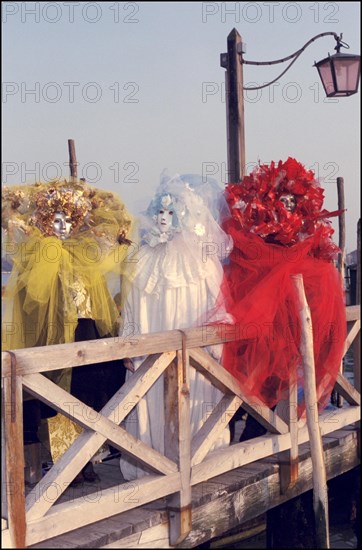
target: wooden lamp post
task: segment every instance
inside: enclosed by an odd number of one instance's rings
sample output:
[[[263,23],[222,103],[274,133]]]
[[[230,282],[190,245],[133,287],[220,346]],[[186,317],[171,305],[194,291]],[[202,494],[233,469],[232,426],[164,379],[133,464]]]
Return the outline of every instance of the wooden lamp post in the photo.
[[[279,60],[262,62],[244,60],[245,46],[238,31],[234,28],[227,37],[228,52],[220,54],[220,66],[226,69],[225,79],[226,83],[227,138],[228,170],[228,183],[240,183],[245,173],[245,134],[243,90],[257,90],[271,85],[284,75],[305,49],[313,42],[319,38],[332,35],[337,42],[335,55],[328,57],[314,65],[318,69],[327,97],[347,97],[357,92],[360,75],[360,56],[340,53],[340,47],[349,48],[348,44],[341,41],[342,36],[332,32],[324,32],[313,37],[301,48],[292,54]],[[261,86],[245,88],[243,84],[243,64],[258,65],[270,65],[282,63],[291,60],[286,69],[276,78],[270,82]]]
[[[317,39],[331,34],[337,42],[337,53],[315,64],[321,78],[327,97],[346,97],[357,92],[360,74],[360,56],[339,53],[341,47],[349,48],[335,32],[326,32],[315,36],[296,52],[282,59],[264,62],[246,61],[243,56],[245,49],[240,35],[234,27],[227,38],[228,52],[220,55],[220,64],[226,71],[227,148],[228,160],[228,183],[241,184],[245,171],[245,132],[243,90],[257,90],[271,85],[284,75],[305,49]],[[302,275],[297,275],[295,283],[299,298],[301,311],[302,335],[301,352],[303,359],[303,367],[306,387],[305,392],[308,430],[310,439],[313,472],[313,505],[316,525],[315,532],[317,545],[321,548],[329,548],[328,513],[328,502],[326,476],[323,453],[323,448],[319,425],[311,411],[317,411],[317,402],[311,319],[308,305],[305,298]],[[262,65],[271,65],[291,60],[288,66],[278,77],[262,86],[245,88],[243,84],[243,64]],[[343,178],[338,178],[339,207],[343,202]],[[343,219],[340,218],[340,244],[344,247]],[[339,267],[343,275],[343,249]]]

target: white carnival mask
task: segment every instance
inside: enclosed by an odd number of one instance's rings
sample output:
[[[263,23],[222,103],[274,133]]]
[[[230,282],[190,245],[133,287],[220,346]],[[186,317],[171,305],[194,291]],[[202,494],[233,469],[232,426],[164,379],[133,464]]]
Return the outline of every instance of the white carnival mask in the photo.
[[[284,205],[285,209],[290,212],[292,212],[295,210],[296,206],[296,200],[294,196],[294,195],[286,193],[286,194],[281,195],[279,199]]]
[[[172,226],[173,216],[174,215],[173,210],[169,210],[166,208],[161,208],[158,213],[157,216],[157,225],[161,233],[165,233],[169,231],[170,230]]]
[[[56,212],[53,216],[53,223],[52,221],[54,235],[60,239],[65,240],[69,238],[72,227],[72,223],[71,218],[67,216],[64,212]]]

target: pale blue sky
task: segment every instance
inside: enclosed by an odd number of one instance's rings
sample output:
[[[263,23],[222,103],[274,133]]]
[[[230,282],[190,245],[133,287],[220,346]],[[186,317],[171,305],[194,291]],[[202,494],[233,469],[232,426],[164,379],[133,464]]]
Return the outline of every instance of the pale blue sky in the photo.
[[[329,31],[339,33],[350,46],[349,53],[360,53],[360,2],[354,2],[112,2],[2,2],[3,51],[3,184],[24,183],[69,174],[67,139],[75,140],[80,177],[85,177],[93,185],[118,192],[130,210],[136,214],[152,196],[162,170],[167,167],[170,173],[210,173],[222,184],[226,183],[226,120],[224,94],[224,72],[219,63],[219,55],[227,49],[227,36],[234,26],[238,30],[247,46],[245,59],[266,61],[284,57],[299,49],[314,35]],[[325,208],[337,209],[336,176],[344,176],[347,213],[347,252],[356,248],[356,226],[360,213],[360,92],[352,97],[329,100],[325,98],[314,62],[334,53],[335,40],[327,36],[312,43],[274,87],[257,92],[247,92],[245,98],[246,156],[250,169],[259,160],[267,163],[292,156],[315,171],[326,191]],[[244,66],[244,83],[262,84],[276,77],[287,65],[283,64],[271,68]]]

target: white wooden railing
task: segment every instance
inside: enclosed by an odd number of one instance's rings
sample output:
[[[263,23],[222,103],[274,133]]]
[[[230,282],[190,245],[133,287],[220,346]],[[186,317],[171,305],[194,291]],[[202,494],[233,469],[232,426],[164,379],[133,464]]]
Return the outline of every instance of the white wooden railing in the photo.
[[[3,462],[2,492],[5,496],[2,515],[2,546],[9,548],[23,548],[166,496],[169,508],[169,537],[171,545],[176,545],[186,537],[192,526],[191,487],[213,477],[271,455],[279,454],[283,468],[281,479],[284,489],[298,477],[298,445],[310,440],[305,418],[295,422],[296,388],[290,388],[289,408],[284,406],[282,416],[254,399],[250,401],[243,394],[236,379],[206,353],[203,347],[233,340],[235,328],[230,324],[216,327],[206,327],[136,336],[125,340],[114,338],[19,350],[2,353],[3,430],[5,456]],[[23,389],[79,424],[85,430],[25,498],[24,488],[24,455],[22,413],[22,397]],[[148,356],[145,361],[112,398],[99,414],[50,381],[44,374],[53,370],[137,356]],[[110,442],[152,469],[154,473],[138,480],[103,490],[95,504],[81,498],[58,504],[58,500],[71,481],[106,440]],[[120,424],[162,374],[165,379],[165,414],[168,421],[165,427],[165,456],[159,453],[125,431]],[[222,400],[209,416],[199,432],[190,438],[189,368],[195,368],[225,394]],[[220,433],[240,405],[269,431],[269,435],[254,441],[252,445],[241,443],[208,453]],[[360,419],[360,393],[340,374],[336,386],[348,405],[334,412],[334,419],[338,419],[338,429]],[[359,383],[359,346],[360,314],[358,305],[346,308],[349,329],[345,351],[353,344],[355,356],[355,385]],[[319,415],[321,435],[335,431],[336,422],[330,422],[330,411]],[[128,498],[137,485],[137,499]]]

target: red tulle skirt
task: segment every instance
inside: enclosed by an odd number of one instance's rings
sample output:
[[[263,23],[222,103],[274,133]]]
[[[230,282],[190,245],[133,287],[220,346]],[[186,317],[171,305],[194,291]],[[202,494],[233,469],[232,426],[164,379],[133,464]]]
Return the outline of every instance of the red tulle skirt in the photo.
[[[286,398],[289,384],[296,381],[298,385],[298,403],[299,415],[304,409],[304,379],[300,349],[301,329],[297,296],[292,276],[302,273],[306,297],[311,311],[318,401],[320,410],[327,405],[342,362],[346,332],[345,303],[339,274],[332,262],[322,258],[328,257],[328,250],[320,248],[320,236],[317,234],[291,247],[265,243],[259,236],[241,231],[234,220],[230,219],[225,229],[234,239],[234,249],[225,268],[226,281],[230,294],[229,311],[236,320],[235,341],[225,344],[222,361],[223,366],[237,378],[243,391],[251,399],[256,396],[271,408],[281,399]]]

